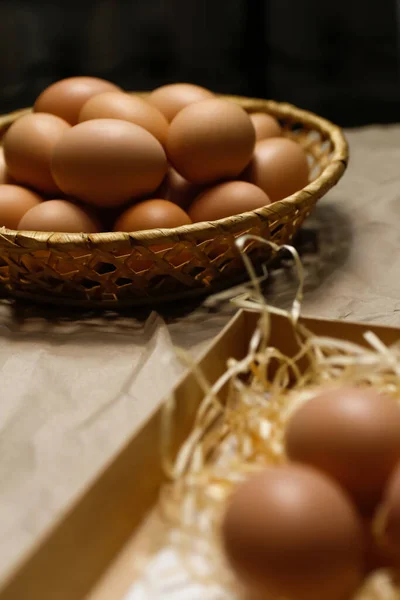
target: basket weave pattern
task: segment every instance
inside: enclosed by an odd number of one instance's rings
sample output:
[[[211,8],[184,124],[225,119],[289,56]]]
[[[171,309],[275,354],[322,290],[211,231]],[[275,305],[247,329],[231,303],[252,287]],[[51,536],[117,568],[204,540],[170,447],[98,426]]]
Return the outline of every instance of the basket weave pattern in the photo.
[[[75,234],[13,231],[0,228],[0,283],[9,294],[36,300],[69,305],[116,307],[120,305],[141,305],[210,292],[221,288],[238,279],[243,272],[243,263],[234,246],[234,239],[248,232],[266,238],[280,244],[288,242],[298,230],[317,201],[340,179],[347,165],[348,153],[347,144],[340,129],[324,119],[290,105],[257,99],[230,97],[249,112],[262,111],[277,117],[283,125],[285,135],[299,142],[306,150],[310,163],[311,183],[304,189],[283,200],[261,209],[213,222],[195,224],[167,230],[155,230],[131,234],[123,233]],[[253,260],[269,260],[268,249],[251,241],[247,249]],[[0,118],[0,135],[4,134],[11,123],[26,111],[19,111]]]

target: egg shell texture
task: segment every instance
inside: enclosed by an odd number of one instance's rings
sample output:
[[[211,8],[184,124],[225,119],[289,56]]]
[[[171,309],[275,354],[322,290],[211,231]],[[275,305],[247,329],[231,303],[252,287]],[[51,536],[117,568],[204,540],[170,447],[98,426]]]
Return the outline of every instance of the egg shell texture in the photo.
[[[164,150],[158,140],[142,127],[118,119],[97,119],[84,122],[79,124],[66,133],[54,149],[52,163],[52,173],[57,183],[64,193],[88,203],[101,207],[110,207],[123,205],[132,198],[143,196],[157,189],[167,172],[167,162]]]

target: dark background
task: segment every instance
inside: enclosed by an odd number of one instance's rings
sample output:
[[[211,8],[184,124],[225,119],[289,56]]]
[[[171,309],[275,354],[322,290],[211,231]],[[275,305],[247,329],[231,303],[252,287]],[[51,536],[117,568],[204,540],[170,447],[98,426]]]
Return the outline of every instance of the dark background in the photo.
[[[316,112],[346,126],[377,122],[400,122],[398,23],[396,0],[346,0],[116,0],[80,1],[0,0],[0,111],[5,112],[31,104],[40,91],[51,82],[64,77],[83,74],[108,78],[128,89],[151,89],[166,82],[187,81],[201,84],[216,91],[285,100]]]

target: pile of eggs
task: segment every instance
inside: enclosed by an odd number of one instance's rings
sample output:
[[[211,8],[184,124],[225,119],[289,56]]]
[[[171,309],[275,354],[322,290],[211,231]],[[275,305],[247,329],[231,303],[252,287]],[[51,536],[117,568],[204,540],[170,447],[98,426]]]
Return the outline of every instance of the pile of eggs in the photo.
[[[281,126],[273,117],[262,113],[249,114],[236,103],[217,97],[207,89],[192,84],[171,84],[156,89],[144,99],[127,93],[109,81],[88,77],[73,77],[56,82],[42,92],[35,102],[33,112],[23,114],[10,127],[4,136],[0,159],[0,226],[18,230],[95,233],[101,231],[134,231],[182,226],[195,222],[215,220],[263,207],[287,196],[307,185],[309,178],[307,156],[299,144],[282,136]]]
[[[397,400],[368,389],[348,387],[327,390],[304,403],[292,415],[285,430],[285,449],[288,460],[281,465],[269,467],[252,476],[234,490],[228,501],[222,524],[222,536],[227,557],[235,572],[256,598],[282,598],[292,600],[349,600],[358,589],[369,572],[378,568],[391,567],[393,573],[400,572],[400,406]]]

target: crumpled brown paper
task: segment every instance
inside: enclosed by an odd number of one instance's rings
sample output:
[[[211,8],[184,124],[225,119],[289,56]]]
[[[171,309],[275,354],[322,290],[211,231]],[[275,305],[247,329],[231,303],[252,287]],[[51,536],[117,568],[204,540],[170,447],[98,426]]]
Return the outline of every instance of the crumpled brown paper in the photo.
[[[72,323],[49,327],[45,334],[38,323],[28,331],[11,332],[2,326],[0,349],[0,378],[2,391],[0,409],[0,539],[1,569],[5,571],[56,517],[57,513],[76,495],[86,481],[91,478],[110,456],[117,452],[131,434],[146,418],[183,372],[183,367],[176,358],[166,324],[153,312],[143,326],[129,323],[117,328],[110,324]]]

